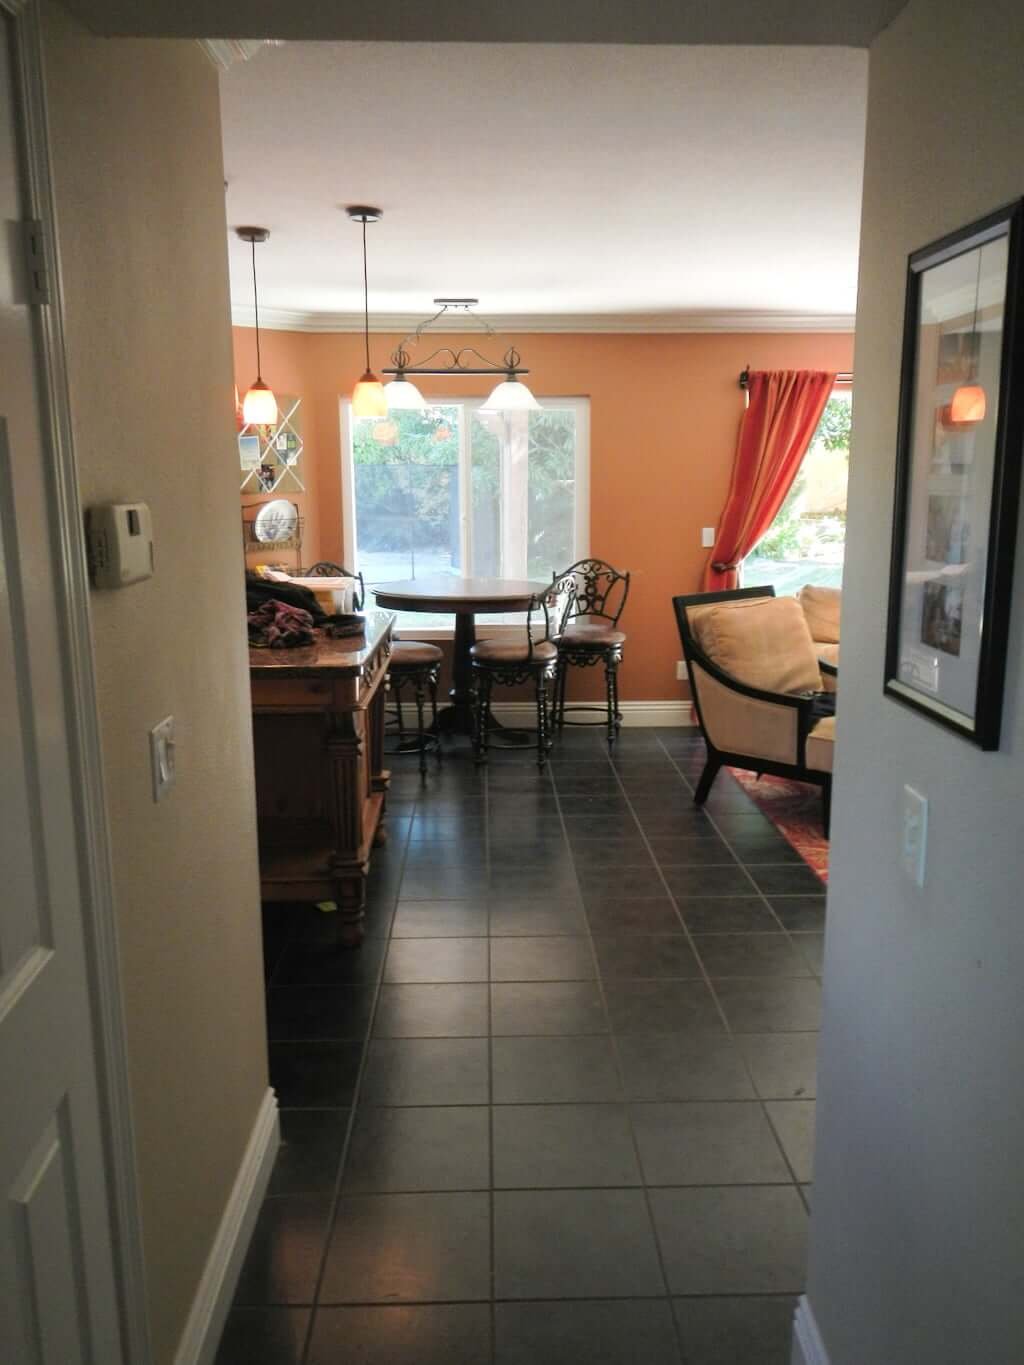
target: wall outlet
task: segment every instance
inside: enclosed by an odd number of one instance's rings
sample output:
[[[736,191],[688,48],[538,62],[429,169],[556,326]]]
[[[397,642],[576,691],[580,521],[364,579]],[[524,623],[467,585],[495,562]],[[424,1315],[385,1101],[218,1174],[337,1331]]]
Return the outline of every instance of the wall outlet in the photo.
[[[684,661],[677,661],[675,675],[677,681],[686,681],[687,677],[686,666]]]
[[[153,798],[154,802],[161,802],[174,784],[176,773],[176,748],[174,734],[174,717],[167,717],[149,732]]]
[[[919,887],[924,887],[925,876],[928,805],[927,799],[908,785],[904,787],[902,833],[902,863],[907,876]]]
[[[716,537],[716,528],[712,527],[704,527],[702,530],[701,543],[703,548],[713,548]]]

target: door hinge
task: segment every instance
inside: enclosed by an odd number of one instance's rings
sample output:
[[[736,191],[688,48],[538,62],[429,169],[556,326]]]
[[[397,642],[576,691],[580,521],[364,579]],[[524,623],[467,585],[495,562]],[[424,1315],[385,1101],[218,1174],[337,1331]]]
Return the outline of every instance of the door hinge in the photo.
[[[26,265],[27,293],[27,302],[32,305],[37,304],[48,304],[50,300],[50,287],[46,261],[45,229],[41,220],[31,219],[24,221],[22,225]]]

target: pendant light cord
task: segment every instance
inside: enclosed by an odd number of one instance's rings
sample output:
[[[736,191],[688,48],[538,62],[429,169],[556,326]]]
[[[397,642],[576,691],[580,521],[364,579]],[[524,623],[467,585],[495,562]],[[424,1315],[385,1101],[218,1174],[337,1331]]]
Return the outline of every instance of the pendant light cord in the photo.
[[[368,333],[368,280],[366,235],[367,221],[364,215],[362,222],[362,240],[364,275],[364,336],[366,371],[369,372],[370,368]]]
[[[980,281],[982,261],[983,245],[978,248],[978,266],[976,284],[976,292],[972,328],[971,365],[971,378],[972,384],[977,378],[977,363],[980,353],[980,347],[977,343],[977,325],[980,296]]]
[[[253,284],[257,362],[257,380],[261,382],[261,367],[260,348],[258,302],[258,296],[256,276],[255,236],[251,239]]]

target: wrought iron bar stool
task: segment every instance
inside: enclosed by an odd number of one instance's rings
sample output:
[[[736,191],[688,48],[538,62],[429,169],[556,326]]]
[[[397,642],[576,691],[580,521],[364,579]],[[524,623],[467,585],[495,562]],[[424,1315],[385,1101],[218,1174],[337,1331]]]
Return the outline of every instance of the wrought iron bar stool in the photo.
[[[387,679],[396,703],[397,719],[398,747],[387,749],[388,753],[418,752],[420,774],[425,775],[427,769],[426,756],[432,750],[440,761],[441,754],[439,737],[436,731],[437,715],[437,691],[442,655],[440,648],[427,642],[411,641],[394,641],[389,661]],[[417,718],[415,751],[401,748],[407,731],[403,718],[401,694],[405,686],[413,687]],[[424,705],[429,692],[432,711],[432,732],[427,730],[424,723]]]
[[[584,559],[573,565],[555,580],[571,579],[574,588],[564,628],[556,637],[557,659],[553,723],[557,731],[568,725],[606,725],[609,746],[614,744],[622,721],[618,696],[618,671],[627,637],[617,626],[628,596],[631,574],[619,571],[606,562],[596,559]],[[591,667],[604,663],[606,686],[606,704],[577,703],[567,706],[566,695],[569,667]],[[566,712],[604,711],[605,719],[599,722],[567,719]]]
[[[492,723],[490,709],[493,684],[513,686],[532,680],[535,684],[537,720],[537,765],[543,770],[552,741],[547,690],[555,681],[558,657],[555,638],[562,628],[572,601],[572,584],[570,579],[555,580],[548,592],[530,598],[525,632],[510,639],[506,637],[478,641],[470,650],[474,703],[474,754],[477,765],[488,762],[489,736]],[[543,620],[543,634],[535,638]]]

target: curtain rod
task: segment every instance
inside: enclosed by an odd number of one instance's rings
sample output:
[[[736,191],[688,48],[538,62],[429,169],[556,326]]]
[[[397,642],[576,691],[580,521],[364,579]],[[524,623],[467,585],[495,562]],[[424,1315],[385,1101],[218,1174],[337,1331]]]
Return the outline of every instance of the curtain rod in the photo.
[[[838,372],[835,380],[836,384],[847,385],[852,384],[854,377],[853,372]],[[750,368],[748,365],[740,374],[738,380],[740,389],[747,390],[749,386]]]

